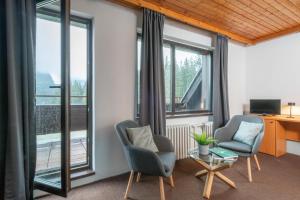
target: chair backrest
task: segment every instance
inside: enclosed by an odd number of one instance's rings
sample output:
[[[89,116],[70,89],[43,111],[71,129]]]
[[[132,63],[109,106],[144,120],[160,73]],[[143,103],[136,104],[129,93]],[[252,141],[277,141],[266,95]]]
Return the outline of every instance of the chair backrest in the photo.
[[[228,125],[232,131],[233,135],[232,134],[232,138],[237,131],[239,127],[241,122],[243,121],[251,123],[259,123],[263,124],[262,128],[259,133],[256,137],[252,146],[252,154],[253,154],[257,153],[263,138],[264,134],[264,122],[262,118],[258,116],[254,115],[235,115],[228,123]]]
[[[130,143],[127,133],[126,128],[134,128],[139,127],[138,123],[134,122],[136,121],[130,120],[125,120],[127,121],[123,121],[115,125],[115,130],[117,134],[119,139],[120,139],[121,143],[123,146],[124,147],[130,145],[131,145],[131,141]]]
[[[231,119],[228,123],[228,128],[230,128],[230,132],[235,133],[232,136],[236,133],[242,121],[248,122],[251,123],[260,123],[264,124],[263,119],[261,117],[254,115],[235,115],[235,116],[231,118]],[[264,126],[261,131],[260,132],[264,130]]]

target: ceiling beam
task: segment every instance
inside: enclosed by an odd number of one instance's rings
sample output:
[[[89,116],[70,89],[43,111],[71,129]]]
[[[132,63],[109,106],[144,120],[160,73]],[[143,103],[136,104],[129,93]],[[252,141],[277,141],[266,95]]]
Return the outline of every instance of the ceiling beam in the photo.
[[[255,44],[265,41],[269,40],[282,36],[293,33],[300,32],[300,25],[297,25],[297,26],[287,29],[271,34],[261,37],[257,38],[258,39],[253,40],[253,44]]]
[[[155,11],[165,15],[166,16],[173,19],[193,26],[199,28],[214,32],[219,33],[228,37],[233,40],[249,45],[253,44],[253,40],[247,38],[237,34],[228,31],[211,24],[193,18],[177,12],[171,10],[155,4],[148,1],[142,0],[111,0],[111,1],[132,7],[143,8],[147,8]]]

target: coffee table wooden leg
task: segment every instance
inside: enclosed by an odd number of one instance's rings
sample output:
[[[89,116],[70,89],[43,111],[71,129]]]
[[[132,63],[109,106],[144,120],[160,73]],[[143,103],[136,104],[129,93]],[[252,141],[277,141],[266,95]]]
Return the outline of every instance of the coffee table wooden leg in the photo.
[[[212,172],[208,172],[206,179],[205,187],[204,188],[203,197],[207,198],[208,200],[210,197],[212,186],[214,176],[214,172],[210,171]]]
[[[205,169],[204,170],[198,171],[195,175],[195,177],[200,178],[200,177],[205,175],[209,172]]]
[[[219,172],[215,172],[215,175],[221,180],[230,186],[234,188],[236,188],[236,186],[234,182]]]

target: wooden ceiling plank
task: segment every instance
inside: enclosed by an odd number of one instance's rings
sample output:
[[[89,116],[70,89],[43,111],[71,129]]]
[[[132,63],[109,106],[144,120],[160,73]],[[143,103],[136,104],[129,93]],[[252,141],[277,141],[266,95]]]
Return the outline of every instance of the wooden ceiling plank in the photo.
[[[297,23],[300,23],[300,17],[296,15],[288,9],[277,0],[273,1],[275,0],[266,0],[264,1],[268,3],[272,6],[289,18],[293,20]]]
[[[297,26],[275,33],[261,37],[254,40],[254,43],[257,44],[257,43],[269,40],[282,36],[289,34],[295,33],[296,32],[300,32],[300,25],[297,25]]]
[[[234,1],[234,4],[240,9],[244,12],[248,14],[247,15],[251,16],[255,19],[257,18],[258,21],[263,24],[266,24],[271,28],[276,31],[280,31],[282,28],[283,27],[279,24],[274,22],[274,20],[272,20],[254,9],[244,4],[243,2],[239,1]],[[229,1],[229,4],[233,2]]]
[[[189,13],[190,15],[192,11],[194,14],[194,16],[198,16],[198,19],[200,16],[200,20],[211,21],[209,22],[215,21],[217,22],[216,25],[220,26],[220,25],[224,27],[221,27],[228,30],[232,27],[228,26],[224,26],[224,25],[229,24],[234,24],[236,30],[240,31],[238,32],[243,32],[243,34],[250,35],[252,35],[249,37],[254,37],[261,36],[251,29],[248,28],[242,25],[234,20],[230,20],[224,17],[222,18],[216,18],[214,14],[205,10],[202,10],[200,14],[198,11],[200,10],[193,8],[189,8]],[[181,6],[182,6],[181,2],[172,0],[169,1],[167,0],[165,1],[169,3],[168,5],[173,4],[180,7]],[[223,23],[226,21],[226,24]],[[235,29],[231,29],[232,31]],[[186,9],[188,9],[187,7]],[[204,15],[201,15],[202,14]]]
[[[252,29],[256,31],[261,34],[265,34],[269,32],[270,30],[262,26],[260,26],[256,23],[252,21],[247,19],[248,18],[242,18],[244,17],[240,15],[225,7],[221,5],[219,5],[212,1],[208,1],[208,3],[203,5],[206,9],[210,10],[210,12],[214,13],[219,12],[217,13],[222,13],[223,17],[228,18],[232,20],[235,20],[242,24],[243,26],[247,26]]]
[[[237,1],[231,1],[217,0],[213,0],[224,6],[241,15],[242,16],[251,20],[258,24],[267,28],[273,32],[275,31],[279,31],[281,29],[279,29],[271,24],[270,24],[265,21],[261,22],[261,20],[259,20],[257,16],[252,15],[250,11],[250,13],[246,10],[239,6],[241,4]]]
[[[209,17],[207,17],[199,16],[199,14],[189,13],[189,16],[206,22],[212,24],[216,26],[224,29],[231,32],[234,32],[241,35],[247,35],[247,39],[248,38],[252,39],[261,36],[251,29],[247,27],[240,27],[240,24],[237,23],[231,20],[231,21],[226,19],[222,21],[221,21],[217,19],[212,19]],[[230,25],[232,26],[229,26]],[[235,28],[232,28],[233,27]]]
[[[199,10],[186,7],[185,6],[185,10],[189,10],[188,12],[182,13],[180,13],[190,17],[195,18],[213,25],[228,31],[231,32],[242,35],[247,35],[247,38],[252,39],[259,37],[262,34],[259,34],[251,29],[242,25],[236,21],[234,20],[230,20],[224,17],[222,18],[215,18],[215,15],[202,9],[201,13],[198,12]],[[177,8],[182,8],[182,6],[181,2],[176,2],[173,0],[164,0],[164,4],[166,8],[172,9],[176,7]],[[226,24],[235,25],[233,26],[229,26]],[[160,5],[162,4],[157,4]]]
[[[288,0],[297,7],[300,8],[300,0]]]
[[[275,23],[279,24],[281,28],[281,30],[285,28],[291,27],[290,26],[286,24],[286,22],[274,15],[259,4],[257,2],[259,1],[253,0],[238,0],[248,7],[253,9],[254,10],[255,10],[263,16],[264,16],[269,19]]]
[[[166,16],[176,20],[196,27],[199,28],[222,34],[232,39],[233,40],[246,44],[252,44],[252,40],[242,36],[228,31],[212,25],[201,21],[184,15],[165,8],[146,1],[144,0],[114,0],[114,2],[118,2],[125,3],[128,5],[135,7],[142,7],[150,9],[163,14]]]
[[[277,2],[281,4],[291,12],[295,15],[299,17],[300,19],[300,5],[299,3],[299,7],[295,6],[291,1],[287,0],[279,0],[279,1],[277,0]]]
[[[221,7],[219,6],[214,5],[212,1],[207,1],[207,3],[203,4],[199,4],[197,8],[201,9],[206,10],[212,13],[216,13],[216,15],[218,15],[222,14],[222,16],[220,17],[228,18],[232,20],[234,20],[246,27],[249,27],[254,30],[261,34],[265,34],[269,33],[269,30],[267,30],[263,27],[257,26],[257,24],[252,22],[252,21],[240,19],[240,16],[238,16],[234,13],[232,13],[227,10],[217,9]]]
[[[264,10],[269,11],[267,12],[272,14],[270,15],[276,16],[276,17],[281,19],[286,25],[284,26],[290,27],[296,24],[294,23],[296,22],[292,22],[291,19],[282,14],[282,13],[272,6],[273,4],[268,3],[264,0],[259,0],[261,1],[254,1],[258,4],[257,5],[261,6]]]
[[[170,18],[193,26],[199,28],[225,35],[233,40],[247,44],[252,44],[268,40],[288,34],[296,32],[300,32],[300,0],[234,0],[236,1],[229,0],[199,0],[131,0],[109,0],[128,6],[138,8],[144,7],[161,13]]]

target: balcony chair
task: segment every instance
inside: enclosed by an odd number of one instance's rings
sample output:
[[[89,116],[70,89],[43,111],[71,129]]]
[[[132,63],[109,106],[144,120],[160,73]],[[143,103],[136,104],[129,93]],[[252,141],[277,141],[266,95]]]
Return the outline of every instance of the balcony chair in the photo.
[[[234,151],[235,152],[240,156],[247,157],[247,161],[248,175],[249,182],[252,182],[251,161],[251,157],[253,156],[255,160],[257,167],[259,171],[261,170],[260,165],[257,158],[257,154],[264,135],[264,126],[263,124],[262,128],[256,137],[252,145],[245,144],[234,140],[233,138],[235,134],[239,128],[241,122],[243,121],[253,123],[260,123],[264,124],[263,119],[257,116],[253,115],[236,115],[227,123],[225,127],[220,128],[216,130],[214,136],[217,141],[217,146]]]
[[[163,180],[164,176],[169,178],[171,187],[174,187],[174,183],[172,174],[176,159],[173,146],[170,140],[163,136],[157,135],[153,135],[154,141],[159,151],[157,153],[141,148],[133,146],[128,138],[126,128],[135,128],[140,126],[134,121],[128,120],[119,123],[115,125],[115,130],[122,145],[129,167],[131,171],[126,191],[123,199],[127,199],[129,191],[131,187],[135,172],[138,172],[136,181],[139,182],[142,174],[154,176],[159,176],[160,194],[161,200],[165,200],[164,185]]]

